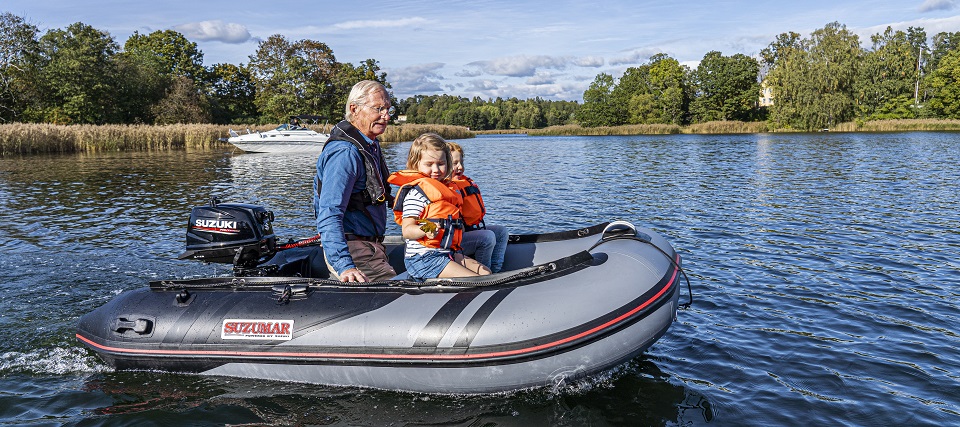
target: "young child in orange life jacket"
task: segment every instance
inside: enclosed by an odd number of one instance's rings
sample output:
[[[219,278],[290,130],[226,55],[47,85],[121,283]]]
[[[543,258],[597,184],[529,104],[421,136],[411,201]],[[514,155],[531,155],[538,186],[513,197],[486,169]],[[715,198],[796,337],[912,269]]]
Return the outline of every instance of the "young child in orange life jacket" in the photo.
[[[401,227],[401,233],[406,242],[404,263],[410,276],[419,280],[440,277],[464,277],[490,274],[490,270],[475,260],[463,255],[460,249],[464,226],[460,211],[463,200],[450,179],[452,174],[450,149],[443,138],[433,133],[426,133],[415,139],[410,149],[405,170],[393,173],[387,180],[392,184],[400,186],[394,205],[395,220]]]
[[[484,219],[486,212],[484,203],[479,188],[471,179],[464,175],[464,153],[462,147],[454,142],[447,142],[451,149],[452,161],[452,182],[457,186],[463,199],[463,205],[461,209],[462,216],[466,226],[461,245],[464,254],[472,257],[482,264],[488,266],[493,273],[501,271],[509,237],[509,233],[505,226],[485,224]]]

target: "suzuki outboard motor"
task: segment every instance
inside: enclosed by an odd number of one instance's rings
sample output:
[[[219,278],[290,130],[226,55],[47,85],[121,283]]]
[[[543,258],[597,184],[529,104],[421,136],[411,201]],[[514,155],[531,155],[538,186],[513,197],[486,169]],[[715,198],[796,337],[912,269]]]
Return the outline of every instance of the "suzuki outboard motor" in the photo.
[[[191,259],[216,263],[232,263],[238,276],[251,275],[251,269],[255,270],[258,265],[270,259],[277,251],[276,237],[273,232],[272,223],[274,219],[274,213],[260,206],[236,203],[220,203],[215,197],[208,206],[194,207],[191,212],[186,235],[186,251],[177,258],[182,259]]]

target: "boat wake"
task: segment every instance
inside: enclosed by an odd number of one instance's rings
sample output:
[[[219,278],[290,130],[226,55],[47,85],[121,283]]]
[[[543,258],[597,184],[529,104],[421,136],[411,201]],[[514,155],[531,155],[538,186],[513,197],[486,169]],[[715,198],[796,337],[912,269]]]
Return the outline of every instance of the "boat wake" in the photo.
[[[19,373],[25,373],[47,375],[60,375],[84,373],[93,373],[110,372],[114,370],[102,362],[99,358],[80,347],[54,347],[56,348],[40,349],[28,353],[16,352],[8,352],[0,355],[0,374]]]

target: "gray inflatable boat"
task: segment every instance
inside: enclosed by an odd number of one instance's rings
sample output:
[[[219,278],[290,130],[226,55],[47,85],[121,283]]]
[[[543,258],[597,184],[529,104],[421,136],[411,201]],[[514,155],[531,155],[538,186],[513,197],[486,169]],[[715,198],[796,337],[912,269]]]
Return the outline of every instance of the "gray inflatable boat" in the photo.
[[[194,208],[188,232],[188,258],[235,263],[234,277],[155,281],[145,288],[125,292],[80,319],[76,337],[116,369],[156,370],[432,393],[487,393],[558,384],[601,372],[635,358],[665,333],[676,318],[681,285],[680,256],[659,234],[621,221],[559,233],[510,236],[503,272],[476,278],[413,281],[403,278],[352,286],[326,278],[320,247],[309,244],[277,245],[270,229],[273,214],[253,205],[212,203],[210,207]],[[402,239],[389,236],[386,241],[392,263],[402,272]]]

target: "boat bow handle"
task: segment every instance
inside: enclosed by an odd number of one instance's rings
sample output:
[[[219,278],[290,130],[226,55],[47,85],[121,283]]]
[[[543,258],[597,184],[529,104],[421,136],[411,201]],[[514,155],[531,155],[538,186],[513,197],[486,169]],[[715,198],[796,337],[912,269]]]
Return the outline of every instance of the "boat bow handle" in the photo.
[[[116,332],[121,334],[129,330],[141,335],[148,334],[151,332],[153,323],[150,319],[140,318],[132,320],[122,317],[115,319],[112,329]]]
[[[625,221],[619,220],[610,223],[605,227],[601,235],[601,240],[604,240],[615,237],[627,236],[631,236],[646,242],[651,242],[652,238],[645,233],[637,231],[636,227],[632,223]]]

